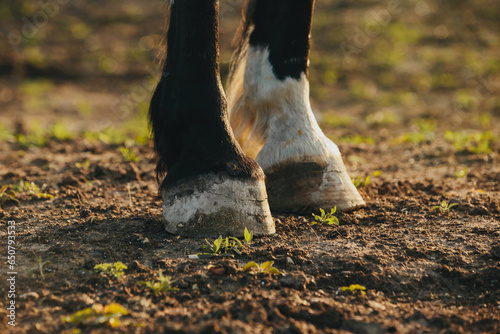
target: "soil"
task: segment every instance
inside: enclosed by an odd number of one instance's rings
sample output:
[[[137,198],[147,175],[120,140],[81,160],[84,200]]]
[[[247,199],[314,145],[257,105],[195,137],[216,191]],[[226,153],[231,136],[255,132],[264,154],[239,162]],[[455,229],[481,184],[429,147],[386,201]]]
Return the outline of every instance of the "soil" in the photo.
[[[434,85],[423,91],[414,88],[419,101],[412,104],[396,103],[382,107],[373,102],[374,97],[410,84],[409,76],[446,69],[453,74],[465,66],[460,55],[472,44],[486,59],[500,60],[500,41],[496,33],[500,20],[499,10],[492,1],[429,2],[411,1],[393,21],[411,23],[423,33],[418,43],[410,47],[413,55],[426,48],[442,56],[447,49],[454,59],[425,61],[409,56],[403,64],[395,65],[395,81],[388,87],[377,82],[380,74],[391,70],[370,59],[376,41],[353,54],[356,63],[343,66],[339,43],[352,41],[353,25],[360,25],[365,14],[384,7],[384,2],[364,1],[317,1],[311,70],[313,105],[325,112],[317,117],[351,115],[353,123],[341,125],[322,124],[326,133],[336,138],[351,176],[372,177],[359,188],[368,205],[351,213],[336,213],[341,225],[314,224],[313,216],[273,214],[277,231],[276,235],[255,238],[237,255],[193,259],[188,256],[202,252],[205,240],[189,239],[166,233],[161,220],[161,203],[154,174],[154,156],[149,144],[127,143],[127,147],[141,160],[134,162],[125,161],[120,149],[123,145],[89,140],[79,136],[65,140],[51,138],[42,145],[23,145],[13,138],[0,141],[0,185],[15,185],[25,181],[35,183],[41,191],[18,190],[16,201],[1,201],[0,249],[7,254],[7,221],[16,221],[16,327],[7,325],[8,303],[7,265],[2,267],[0,290],[0,332],[5,333],[442,333],[500,333],[500,143],[492,137],[487,151],[455,147],[443,134],[448,130],[499,133],[498,85],[489,86],[495,92],[469,108],[451,109],[459,89],[473,91],[482,77],[494,83],[500,80],[500,69],[493,66],[477,77],[459,74],[457,86]],[[99,76],[83,75],[68,62],[87,60],[77,45],[63,58],[56,73],[57,61],[36,71],[14,55],[1,57],[3,103],[0,120],[18,134],[23,133],[23,123],[36,118],[42,125],[62,118],[74,131],[100,127],[105,106],[140,83],[147,74],[148,60],[126,63],[122,72]],[[112,20],[106,25],[101,11],[95,13],[80,1],[68,5],[63,15],[76,15],[81,8],[99,41],[118,31],[131,38],[122,43],[131,46],[141,35],[161,33],[160,1],[145,7],[139,20],[120,16],[121,1],[103,1]],[[128,310],[115,329],[108,324],[67,323],[62,319],[96,304],[108,305],[116,302]],[[53,83],[52,102],[37,110],[27,110],[19,82],[47,78]],[[230,56],[229,40],[238,21],[238,10],[226,0],[222,28],[223,61]],[[313,75],[322,66],[320,54],[336,53],[338,78],[333,88]],[[58,101],[76,96],[92,101],[94,113],[87,117],[61,107]],[[427,139],[417,143],[401,139],[406,134],[418,132],[416,118],[434,120],[437,124]],[[172,286],[178,290],[156,294],[138,282],[158,279],[160,270],[174,280]],[[255,274],[242,270],[247,262],[273,261],[280,275]],[[129,267],[117,280],[94,270],[95,265],[121,261]],[[372,82],[377,92],[371,96],[372,85],[365,87],[365,97],[352,92],[351,80]],[[374,122],[383,110],[396,115],[396,122]],[[344,140],[357,134],[370,139],[376,144]],[[366,288],[366,293],[341,290],[355,283]],[[460,14],[458,22],[445,20],[442,14],[449,11]],[[326,31],[321,24],[329,13],[336,19]],[[434,208],[444,202],[458,204],[443,212]],[[402,71],[405,63],[419,60],[413,71]],[[40,50],[51,50],[55,45],[41,42]],[[414,17],[419,13],[428,7],[428,16]],[[12,97],[7,100],[5,87],[9,87]],[[324,87],[333,93],[322,96]],[[446,26],[450,36],[442,39]],[[487,122],[476,121],[486,114]],[[156,49],[147,54],[154,59]]]

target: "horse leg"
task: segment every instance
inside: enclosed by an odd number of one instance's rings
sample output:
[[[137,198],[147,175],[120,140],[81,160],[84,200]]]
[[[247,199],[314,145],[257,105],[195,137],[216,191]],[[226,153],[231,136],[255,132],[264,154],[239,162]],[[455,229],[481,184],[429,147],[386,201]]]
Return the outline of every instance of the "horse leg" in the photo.
[[[245,155],[234,138],[229,125],[226,102],[220,79],[218,60],[218,0],[183,0],[171,2],[169,28],[167,35],[168,48],[162,75],[152,98],[149,117],[152,128],[155,149],[158,156],[157,173],[158,178],[165,176],[161,184],[164,223],[168,232],[191,237],[201,237],[225,235],[242,236],[245,227],[257,234],[269,234],[275,231],[267,200],[264,173],[255,161]]]
[[[311,25],[314,5],[314,0],[249,0],[240,33],[239,45],[233,59],[227,92],[231,122],[237,138],[244,150],[260,164],[267,177],[267,189],[271,210],[281,212],[310,213],[321,208],[331,208],[335,206],[340,210],[353,210],[365,203],[352,183],[341,157],[338,147],[323,134],[312,112],[309,99],[308,69]]]

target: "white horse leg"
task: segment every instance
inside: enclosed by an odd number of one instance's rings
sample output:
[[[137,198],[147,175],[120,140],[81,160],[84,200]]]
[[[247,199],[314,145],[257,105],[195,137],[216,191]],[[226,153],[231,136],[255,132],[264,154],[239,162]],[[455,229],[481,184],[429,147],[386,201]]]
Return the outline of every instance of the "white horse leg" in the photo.
[[[251,0],[248,5],[239,47],[231,71],[228,90],[228,99],[231,122],[236,136],[243,148],[250,156],[255,157],[267,176],[267,188],[271,209],[280,212],[310,213],[321,208],[329,209],[335,207],[340,210],[352,210],[365,204],[349,177],[337,146],[323,134],[314,117],[309,100],[308,63],[310,34],[313,0],[294,1],[272,0]]]

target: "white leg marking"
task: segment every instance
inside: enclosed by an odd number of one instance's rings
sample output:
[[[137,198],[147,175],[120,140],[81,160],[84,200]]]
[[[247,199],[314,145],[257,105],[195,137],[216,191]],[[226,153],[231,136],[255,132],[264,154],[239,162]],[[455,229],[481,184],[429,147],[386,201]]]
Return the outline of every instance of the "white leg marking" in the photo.
[[[296,189],[308,193],[296,198],[295,201],[304,201],[304,195],[312,208],[322,205],[336,205],[341,209],[349,209],[365,204],[349,178],[338,147],[324,135],[315,118],[310,105],[309,96],[309,81],[304,73],[299,80],[288,78],[282,81],[277,79],[273,72],[269,57],[269,50],[265,47],[250,47],[245,51],[244,57],[232,77],[228,91],[228,96],[231,120],[235,134],[246,153],[255,158],[268,176],[282,166],[294,163],[314,162],[325,167],[323,171],[323,182],[319,185],[311,186],[315,189]],[[271,197],[278,195],[270,192],[270,201],[273,203],[279,200]],[[305,181],[304,188],[309,185]]]

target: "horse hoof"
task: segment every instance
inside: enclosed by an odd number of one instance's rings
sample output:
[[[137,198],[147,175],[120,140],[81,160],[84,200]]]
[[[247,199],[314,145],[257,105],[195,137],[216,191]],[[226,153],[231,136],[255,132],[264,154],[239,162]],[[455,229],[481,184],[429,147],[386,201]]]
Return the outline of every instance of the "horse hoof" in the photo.
[[[171,233],[189,237],[207,237],[230,236],[239,237],[244,235],[245,228],[257,235],[264,235],[276,233],[267,198],[265,184],[263,179],[239,179],[211,173],[198,176],[167,186],[162,190],[163,206],[163,217],[166,230]]]
[[[330,161],[324,162],[309,161],[301,162],[288,161],[265,171],[267,178],[267,191],[269,198],[269,204],[273,212],[291,212],[301,214],[310,214],[317,211],[321,208],[328,210],[335,207],[340,211],[352,211],[366,204],[353,184],[343,164],[340,156],[332,156]]]

